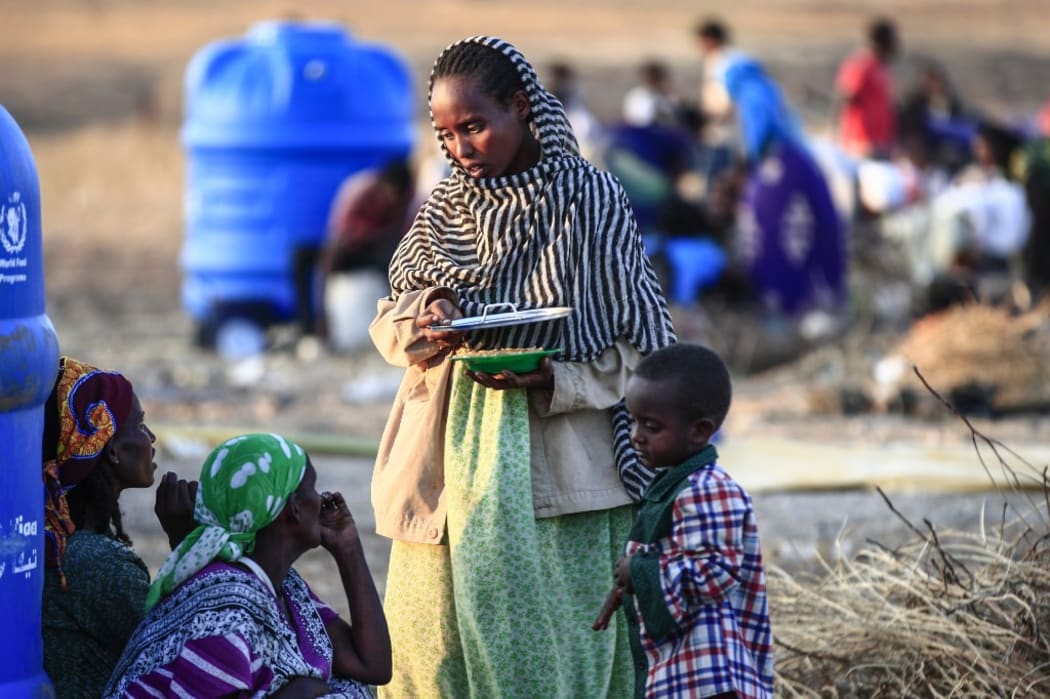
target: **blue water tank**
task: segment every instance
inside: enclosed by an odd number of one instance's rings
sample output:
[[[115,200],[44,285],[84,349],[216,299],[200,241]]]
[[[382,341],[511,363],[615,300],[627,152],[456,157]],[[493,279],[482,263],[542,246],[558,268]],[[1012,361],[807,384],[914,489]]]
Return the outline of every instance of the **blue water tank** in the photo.
[[[0,105],[0,445],[0,474],[0,617],[5,631],[0,634],[0,697],[52,697],[54,692],[44,671],[41,629],[41,603],[44,574],[44,495],[41,472],[44,405],[57,376],[59,350],[55,331],[46,313],[39,188],[37,172],[29,144],[12,116]]]
[[[212,43],[197,53],[188,65],[185,83],[185,119],[180,139],[187,154],[186,233],[181,258],[183,273],[182,299],[185,310],[198,322],[210,322],[234,309],[252,309],[265,323],[292,319],[299,301],[293,274],[293,257],[299,249],[319,246],[323,240],[329,206],[342,180],[352,173],[410,155],[415,139],[413,85],[406,65],[390,48],[357,41],[337,24],[270,21],[254,25],[244,37]]]

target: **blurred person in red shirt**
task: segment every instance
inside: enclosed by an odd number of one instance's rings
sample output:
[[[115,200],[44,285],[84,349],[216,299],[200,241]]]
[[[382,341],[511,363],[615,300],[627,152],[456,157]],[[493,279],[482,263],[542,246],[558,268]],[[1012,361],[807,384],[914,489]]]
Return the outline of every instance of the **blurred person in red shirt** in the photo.
[[[897,123],[893,81],[889,66],[899,51],[899,39],[896,26],[892,20],[881,18],[870,23],[868,31],[869,46],[852,53],[840,66],[836,78],[836,88],[839,98],[843,101],[839,118],[839,139],[846,151],[857,157],[868,158],[889,157],[896,139]]]

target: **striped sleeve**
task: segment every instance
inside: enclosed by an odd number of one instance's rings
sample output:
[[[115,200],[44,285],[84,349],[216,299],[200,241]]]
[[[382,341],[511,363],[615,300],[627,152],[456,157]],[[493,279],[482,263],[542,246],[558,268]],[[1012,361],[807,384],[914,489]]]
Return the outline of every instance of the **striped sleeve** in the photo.
[[[643,464],[638,458],[637,453],[631,443],[630,436],[633,425],[633,421],[622,400],[612,410],[613,444],[615,462],[621,480],[628,494],[634,502],[640,502],[643,493],[655,476],[655,472]]]
[[[249,697],[262,696],[269,687],[274,675],[253,652],[246,640],[237,633],[188,641],[174,660],[137,679],[127,690],[127,696],[136,698],[159,697]]]

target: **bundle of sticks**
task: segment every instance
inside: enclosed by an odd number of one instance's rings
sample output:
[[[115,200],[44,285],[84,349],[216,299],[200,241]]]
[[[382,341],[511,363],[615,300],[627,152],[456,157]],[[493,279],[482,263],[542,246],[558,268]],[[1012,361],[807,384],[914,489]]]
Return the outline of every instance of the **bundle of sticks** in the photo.
[[[931,384],[946,392],[969,385],[983,385],[992,391],[992,403],[997,409],[1050,404],[1050,298],[1024,313],[1014,314],[1005,308],[979,304],[958,306],[918,320],[891,354],[901,357],[918,368]]]

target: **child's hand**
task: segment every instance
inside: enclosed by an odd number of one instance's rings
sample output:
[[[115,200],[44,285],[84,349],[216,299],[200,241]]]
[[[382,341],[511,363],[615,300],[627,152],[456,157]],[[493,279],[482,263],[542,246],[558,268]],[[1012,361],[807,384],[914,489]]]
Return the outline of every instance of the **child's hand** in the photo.
[[[617,609],[622,605],[623,591],[622,587],[613,587],[608,594],[596,620],[592,624],[592,630],[606,630],[610,620]]]
[[[631,579],[630,564],[632,556],[625,556],[620,559],[615,566],[614,575],[614,579],[617,587],[622,588],[625,593],[630,594],[634,594],[633,584]]]

